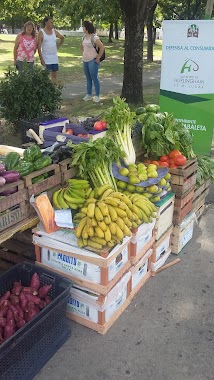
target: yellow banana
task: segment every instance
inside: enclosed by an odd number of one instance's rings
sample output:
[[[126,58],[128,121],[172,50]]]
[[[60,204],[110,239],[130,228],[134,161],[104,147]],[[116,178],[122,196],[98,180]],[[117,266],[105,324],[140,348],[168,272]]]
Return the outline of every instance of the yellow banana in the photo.
[[[132,224],[132,223],[128,218],[128,217],[124,218],[123,219],[123,220],[125,224],[128,228],[131,228]]]
[[[79,213],[76,213],[73,219],[73,220],[77,219],[81,219],[85,217],[85,214],[81,212],[77,212]]]
[[[107,245],[106,244],[106,240],[97,236],[94,236],[89,239],[97,243],[102,245],[103,246]]]
[[[83,214],[87,215],[87,207],[83,207],[80,209],[81,213],[85,213]]]
[[[122,218],[118,217],[116,221],[115,222],[120,228],[123,232],[124,231],[125,225],[125,224]]]
[[[92,190],[90,194],[90,198],[95,198],[95,190]]]
[[[114,207],[110,205],[108,205],[108,209],[111,220],[114,221],[116,220],[118,216],[116,211]]]
[[[70,187],[69,186],[68,191],[69,195],[72,197],[80,198],[84,198],[85,200],[86,195],[85,190],[78,189],[74,189]]]
[[[151,210],[147,207],[145,203],[136,202],[135,205],[143,211],[147,216],[147,217],[151,215]]]
[[[87,207],[87,214],[89,218],[93,218],[95,214],[95,203],[89,203]]]
[[[104,235],[106,242],[109,242],[111,239],[111,233],[109,228],[107,227],[106,231],[104,231]]]
[[[94,215],[97,221],[99,222],[103,221],[104,218],[102,213],[99,207],[97,206],[95,206]]]
[[[84,204],[86,206],[91,203],[96,203],[97,201],[97,199],[93,198],[92,199],[91,197],[87,199]]]
[[[105,203],[108,205],[110,205],[114,207],[119,207],[120,203],[120,200],[119,200],[115,198],[110,197],[106,197],[105,199]]]
[[[90,186],[86,191],[85,195],[86,193],[86,198],[92,197],[91,196],[92,189]]]
[[[125,225],[123,231],[123,232],[125,236],[129,236],[129,238],[132,234],[129,228]]]
[[[68,191],[66,189],[63,194],[65,200],[69,202],[69,203],[78,204],[83,204],[85,201],[85,199],[81,198],[75,198],[70,196]]]
[[[109,214],[107,205],[104,203],[106,202],[100,201],[97,203],[97,205],[99,208],[103,216],[108,216]]]
[[[69,207],[67,203],[65,201],[64,197],[65,197],[64,195],[65,189],[61,189],[61,190],[58,194],[57,201],[58,199],[58,202],[62,209],[69,209]]]
[[[93,241],[94,240],[88,239],[87,243],[87,247],[88,246],[95,249],[101,250],[102,249],[102,245],[98,243]]]
[[[108,225],[110,225],[112,221],[111,220],[110,216],[109,215],[104,217],[104,222]]]
[[[83,226],[82,234],[82,238],[84,239],[88,239],[87,225],[85,224],[84,228]]]
[[[123,218],[127,217],[127,215],[126,211],[123,210],[117,207],[114,208],[118,216],[121,216],[119,217]]]
[[[62,208],[59,203],[58,200],[58,195],[61,191],[63,189],[60,189],[54,192],[52,200],[54,208],[57,210],[61,209]]]
[[[105,232],[107,229],[108,228],[104,221],[100,221],[102,222],[98,222],[98,226]]]
[[[108,184],[106,184],[101,186],[97,189],[97,193],[98,197],[102,196],[102,195],[106,190],[111,189],[111,186]]]
[[[112,235],[112,239],[110,240],[112,240],[117,244],[121,244],[123,239],[117,239],[119,238],[115,235]]]
[[[134,221],[132,221],[132,228],[137,228],[138,226],[138,224]]]
[[[128,197],[126,195],[119,192],[112,192],[111,195],[111,197],[116,198],[122,201],[130,208],[131,208],[132,204],[132,203]]]
[[[81,237],[83,229],[86,225],[87,221],[87,217],[85,216],[78,225],[75,232],[76,232],[76,237],[79,238]]]
[[[116,228],[117,230],[116,224],[117,223],[113,222],[109,225],[109,227],[111,234],[115,235],[116,233]]]
[[[119,240],[122,240],[124,237],[124,233],[123,232],[117,224],[116,231],[116,235]]]
[[[89,240],[82,238],[83,242],[83,245],[84,247],[87,246],[87,241]]]
[[[77,239],[77,243],[80,248],[83,248],[84,246],[83,240],[81,237]]]
[[[70,209],[74,209],[75,210],[82,206],[83,205],[74,204],[67,201],[66,202]]]
[[[149,221],[148,217],[144,211],[142,209],[142,219],[144,223],[149,223]]]
[[[104,238],[104,233],[102,229],[98,226],[95,227],[95,232],[98,237],[100,238]]]
[[[133,203],[131,210],[140,218],[141,218],[141,210],[134,204]]]
[[[112,240],[108,241],[107,244],[108,248],[113,248],[115,246],[115,242]]]
[[[92,225],[93,227],[97,226],[97,222],[94,216],[92,219]]]
[[[113,192],[112,188],[110,188],[105,191],[104,192],[101,197],[101,200],[105,199],[107,197]]]

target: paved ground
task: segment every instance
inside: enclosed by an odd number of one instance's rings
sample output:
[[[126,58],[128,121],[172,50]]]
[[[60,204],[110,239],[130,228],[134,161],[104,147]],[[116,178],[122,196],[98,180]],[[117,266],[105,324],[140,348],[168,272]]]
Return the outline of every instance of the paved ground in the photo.
[[[213,219],[214,205],[210,204],[199,224],[194,227],[194,237],[179,255],[181,262],[155,276],[141,290],[129,306],[105,336],[101,336],[95,332],[75,323],[70,323],[72,330],[72,336],[46,365],[35,378],[35,380],[57,380],[61,379],[76,380],[197,380],[214,380],[213,346],[214,338],[214,309],[213,305],[214,275],[213,231],[214,223]],[[214,193],[213,188],[208,198],[208,202],[214,202]],[[173,255],[173,259],[177,257]]]
[[[112,92],[120,92],[122,88],[123,75],[117,75],[117,76],[106,78],[102,78],[100,79],[101,89],[101,95],[106,94]],[[63,99],[71,99],[78,96],[84,96],[85,94],[85,90],[86,82],[85,80],[83,81],[79,81],[68,84],[64,87],[62,95],[63,95]],[[160,66],[156,69],[148,70],[144,70],[143,82],[145,87],[146,86],[155,85],[160,83]]]

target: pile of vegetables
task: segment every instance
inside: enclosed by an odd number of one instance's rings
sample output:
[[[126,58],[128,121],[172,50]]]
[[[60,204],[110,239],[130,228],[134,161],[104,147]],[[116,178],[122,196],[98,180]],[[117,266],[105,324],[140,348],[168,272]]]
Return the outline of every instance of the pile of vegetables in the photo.
[[[206,156],[197,156],[198,165],[197,172],[196,186],[198,187],[206,180],[210,178],[212,181],[213,183],[214,181],[214,162],[210,157]]]
[[[192,147],[193,136],[188,129],[186,129],[182,123],[176,121],[172,115],[166,112],[160,113],[159,108],[153,107],[155,105],[150,105],[150,108],[147,108],[145,112],[138,116],[140,121],[143,123],[142,136],[142,142],[143,152],[146,157],[152,157],[158,159],[159,157],[168,155],[172,150],[178,150],[188,159],[195,157]]]
[[[183,156],[179,150],[173,150],[167,155],[159,157],[161,158],[157,161],[155,161],[155,164],[159,166],[167,167],[172,168],[177,168],[177,167],[185,165],[187,161],[187,159],[184,155]],[[154,163],[153,160],[152,163]],[[147,161],[148,163],[148,160]]]
[[[123,160],[126,165],[134,164],[136,160],[136,156],[135,151],[131,137],[132,133],[132,129],[135,123],[135,118],[136,114],[130,110],[128,105],[125,100],[120,98],[121,97],[117,97],[113,99],[114,106],[108,109],[105,114],[105,119],[107,122],[107,136],[109,137],[117,143],[119,148],[124,152],[124,156]]]
[[[68,158],[71,158],[72,156],[72,146],[69,146],[63,143],[58,143],[51,151],[48,149],[43,152],[43,156],[50,156],[51,159],[53,164],[57,164],[62,161]]]
[[[52,300],[48,294],[53,286],[51,285],[45,285],[41,286],[39,277],[37,273],[34,273],[31,279],[31,282],[29,287],[22,286],[21,282],[14,282],[12,290],[7,292],[1,297],[0,302],[0,345],[9,338],[19,329],[23,327],[26,323],[30,321],[43,309],[50,304]]]
[[[119,160],[124,157],[124,154],[120,148],[115,141],[105,137],[94,140],[90,140],[76,145],[71,145],[72,143],[70,141],[66,144],[73,147],[73,155],[71,161],[71,166],[76,166],[78,170],[78,176],[83,179],[90,180],[94,187],[99,187],[103,185],[108,184],[117,191],[117,188],[112,169],[113,162],[117,162],[120,165]]]

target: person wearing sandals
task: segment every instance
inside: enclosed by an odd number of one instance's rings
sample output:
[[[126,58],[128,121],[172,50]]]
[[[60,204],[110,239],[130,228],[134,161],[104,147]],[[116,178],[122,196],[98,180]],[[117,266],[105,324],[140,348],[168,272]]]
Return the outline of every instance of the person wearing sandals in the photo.
[[[15,40],[14,49],[14,67],[15,65],[18,71],[22,71],[26,63],[30,69],[33,69],[34,63],[34,57],[37,47],[37,43],[35,26],[33,22],[29,21],[24,24],[24,28],[22,32],[18,34]]]
[[[100,102],[100,82],[98,76],[98,72],[100,65],[100,58],[104,51],[104,46],[97,35],[95,33],[95,29],[92,22],[88,21],[83,21],[83,29],[84,35],[81,47],[83,56],[83,69],[86,77],[87,85],[87,94],[82,100],[87,101],[92,99],[97,103]],[[92,94],[92,82],[94,85],[95,91],[95,95],[94,100]],[[99,48],[99,54],[95,49],[94,44]]]

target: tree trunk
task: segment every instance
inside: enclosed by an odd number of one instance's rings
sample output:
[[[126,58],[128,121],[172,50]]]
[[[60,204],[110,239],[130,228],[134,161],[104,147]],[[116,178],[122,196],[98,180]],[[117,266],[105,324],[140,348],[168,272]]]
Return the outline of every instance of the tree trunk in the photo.
[[[110,43],[114,42],[112,41],[113,37],[113,23],[110,23],[109,35],[108,42]]]
[[[118,25],[117,20],[115,23],[115,39],[118,40],[119,38]]]
[[[149,62],[153,62],[153,27],[152,23],[147,22],[147,61]]]
[[[124,68],[123,83],[122,92],[121,96],[126,99],[127,103],[142,104],[143,100],[143,47],[144,25],[146,7],[149,0],[120,0],[121,8],[125,15],[125,39],[124,62]]]

